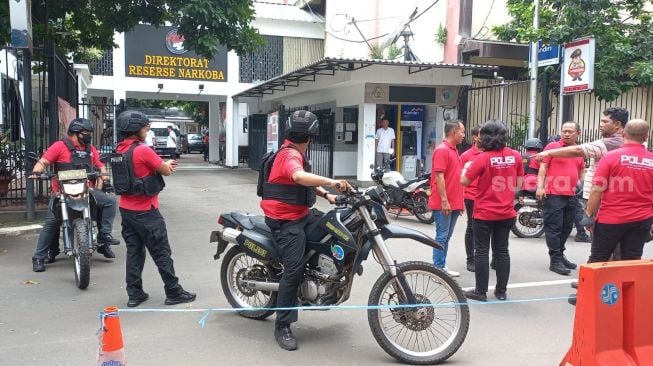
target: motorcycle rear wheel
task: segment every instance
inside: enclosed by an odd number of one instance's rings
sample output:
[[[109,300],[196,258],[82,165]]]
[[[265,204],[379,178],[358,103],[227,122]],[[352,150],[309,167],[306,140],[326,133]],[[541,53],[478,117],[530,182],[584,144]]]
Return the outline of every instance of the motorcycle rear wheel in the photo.
[[[232,246],[227,252],[224,257],[221,266],[221,283],[223,292],[229,303],[234,308],[273,308],[276,304],[277,292],[267,292],[241,288],[238,284],[238,279],[245,275],[246,271],[254,268],[262,274],[266,279],[259,278],[258,280],[272,280],[272,274],[269,268],[264,263],[254,258],[247,256],[239,246]],[[259,310],[249,310],[237,311],[241,316],[252,319],[262,320],[274,314],[274,310],[263,309]]]
[[[526,215],[531,215],[538,209],[534,207],[528,206],[521,206],[517,208],[517,216],[516,221],[511,230],[517,237],[522,238],[537,238],[541,237],[544,233],[544,224],[537,224],[527,223]],[[540,214],[541,217],[541,211]]]
[[[423,210],[423,212],[419,213],[414,210],[414,214],[419,221],[423,223],[430,224],[434,222],[434,218],[433,211],[429,208],[428,203],[429,199],[428,195],[424,192],[417,192],[413,197],[415,204],[419,209]]]
[[[88,287],[90,280],[90,261],[91,255],[90,250],[91,244],[90,240],[88,223],[84,218],[79,218],[74,220],[72,224],[73,238],[73,257],[75,280],[76,284],[79,289],[85,289]]]
[[[420,307],[400,308],[396,306],[404,302],[400,300],[396,290],[397,284],[388,272],[381,275],[374,285],[368,301],[369,306],[381,308],[368,309],[368,322],[374,338],[384,351],[401,362],[418,365],[428,365],[441,363],[453,355],[465,340],[470,321],[469,309],[461,288],[451,277],[427,262],[404,262],[398,265],[418,301],[428,306]],[[414,343],[406,345],[406,337],[408,344],[414,339]]]

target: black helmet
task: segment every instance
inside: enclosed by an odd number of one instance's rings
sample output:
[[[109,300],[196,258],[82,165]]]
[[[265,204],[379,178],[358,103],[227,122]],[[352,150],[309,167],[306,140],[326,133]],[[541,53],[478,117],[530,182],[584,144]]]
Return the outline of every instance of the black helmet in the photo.
[[[556,142],[561,140],[561,136],[559,135],[554,135],[550,137],[549,136],[548,143]]]
[[[524,147],[525,148],[529,150],[542,150],[543,148],[542,142],[541,142],[539,138],[530,138],[525,142]]]
[[[312,113],[304,110],[294,111],[287,123],[285,131],[286,135],[293,133],[306,135],[310,136],[314,136],[318,134],[319,126],[319,122],[316,116]]]
[[[119,132],[129,132],[133,133],[138,132],[142,128],[148,125],[150,122],[146,115],[141,112],[137,111],[124,111],[118,116],[117,125]]]
[[[87,131],[92,132],[94,131],[94,127],[92,123],[87,119],[83,118],[77,118],[73,120],[72,120],[69,125],[68,127],[67,134],[71,135],[70,134],[83,131]]]

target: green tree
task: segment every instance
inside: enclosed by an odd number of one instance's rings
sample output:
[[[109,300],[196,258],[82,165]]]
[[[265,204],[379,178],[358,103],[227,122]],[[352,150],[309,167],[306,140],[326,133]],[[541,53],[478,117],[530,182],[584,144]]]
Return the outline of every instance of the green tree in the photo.
[[[46,41],[53,41],[64,52],[72,52],[78,56],[94,49],[106,50],[114,48],[113,36],[114,32],[127,32],[140,22],[160,26],[167,22],[179,27],[179,32],[185,36],[184,46],[207,58],[212,58],[217,51],[220,43],[240,54],[254,51],[263,44],[263,39],[250,24],[255,16],[251,0],[138,0],[61,0],[57,1],[39,0],[32,0],[33,31],[34,45],[42,45]],[[0,8],[0,42],[5,43],[10,40],[9,5],[8,0],[1,0]]]
[[[611,100],[639,85],[653,85],[653,23],[651,13],[645,9],[652,7],[651,1],[643,0],[540,0],[540,26],[538,30],[533,29],[534,0],[507,0],[507,7],[512,19],[509,23],[495,27],[493,31],[499,39],[506,41],[531,42],[540,39],[545,43],[560,44],[585,36],[592,36],[596,39],[595,71],[595,93],[600,99]],[[560,67],[556,67],[556,72],[548,74],[556,86],[555,80],[559,79]]]

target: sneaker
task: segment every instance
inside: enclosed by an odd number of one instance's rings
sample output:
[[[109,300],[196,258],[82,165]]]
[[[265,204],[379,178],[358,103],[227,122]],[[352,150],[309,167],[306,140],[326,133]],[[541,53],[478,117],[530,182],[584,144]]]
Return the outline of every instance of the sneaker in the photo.
[[[469,299],[484,302],[488,301],[487,300],[487,295],[483,293],[478,293],[475,289],[471,289],[473,290],[464,291],[464,296]]]
[[[45,270],[45,264],[44,259],[34,258],[32,258],[33,268],[33,272],[44,272]]]
[[[574,263],[569,261],[566,257],[563,256],[562,262],[561,262],[563,266],[571,270],[575,270],[577,268],[577,264]]]
[[[114,252],[112,250],[109,245],[105,244],[98,247],[97,248],[97,252],[101,254],[106,258],[112,259],[116,257]]]
[[[175,305],[177,304],[193,302],[196,298],[196,294],[195,293],[191,293],[184,290],[183,290],[180,295],[170,298],[172,297],[167,297],[165,300],[165,305]]]
[[[591,243],[592,240],[590,236],[585,233],[575,234],[575,242],[580,242]]]
[[[453,277],[459,277],[460,275],[460,273],[449,269],[446,267],[445,266],[443,270],[450,276]]]
[[[98,233],[97,238],[98,245],[107,245],[105,244],[114,245],[118,245],[120,244],[120,240],[114,238],[111,233]]]
[[[474,262],[470,262],[468,263],[467,264],[467,271],[471,272],[475,272],[475,264]]]
[[[561,263],[555,263],[550,265],[549,270],[555,273],[562,275],[568,275],[572,272],[570,270]]]
[[[277,342],[279,346],[283,349],[288,351],[292,351],[297,350],[298,346],[297,345],[297,341],[290,328],[290,326],[282,326],[278,327],[275,327],[274,335]]]
[[[144,292],[139,296],[133,296],[135,297],[130,296],[128,300],[127,305],[129,307],[135,307],[139,305],[149,299],[149,294],[148,294]]]
[[[577,298],[577,294],[571,294],[568,299],[568,303],[571,305],[576,306]]]

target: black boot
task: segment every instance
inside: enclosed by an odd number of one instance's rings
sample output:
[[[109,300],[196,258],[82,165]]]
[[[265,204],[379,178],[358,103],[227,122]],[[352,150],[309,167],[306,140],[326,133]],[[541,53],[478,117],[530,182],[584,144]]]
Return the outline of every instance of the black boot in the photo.
[[[183,290],[180,294],[175,297],[166,297],[165,301],[165,305],[175,305],[177,304],[193,302],[196,298],[196,294]]]
[[[277,342],[281,348],[288,351],[292,351],[297,349],[297,341],[291,330],[289,325],[285,325],[281,326],[275,326],[275,330],[274,335]]]
[[[36,272],[44,272],[45,270],[45,264],[44,259],[34,258],[32,258],[33,267],[33,271]]]
[[[98,233],[97,238],[98,245],[106,245],[104,244],[113,245],[118,245],[120,244],[120,240],[114,238],[111,233]]]
[[[562,275],[568,275],[572,272],[570,270],[561,263],[552,263],[549,268],[552,272]]]
[[[114,253],[108,244],[105,244],[97,247],[97,252],[100,254],[104,254],[102,255],[106,258],[112,259],[116,257]]]
[[[44,261],[45,264],[50,264],[55,262],[56,258],[56,256],[60,254],[60,251],[58,247],[56,250],[50,249],[48,250],[46,259]]]
[[[562,263],[563,266],[571,270],[575,270],[577,268],[577,264],[574,263],[569,261],[564,255],[561,263]]]

